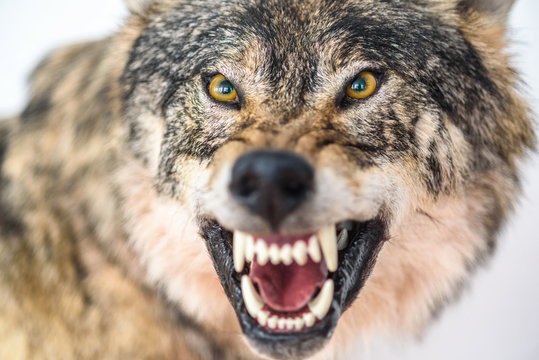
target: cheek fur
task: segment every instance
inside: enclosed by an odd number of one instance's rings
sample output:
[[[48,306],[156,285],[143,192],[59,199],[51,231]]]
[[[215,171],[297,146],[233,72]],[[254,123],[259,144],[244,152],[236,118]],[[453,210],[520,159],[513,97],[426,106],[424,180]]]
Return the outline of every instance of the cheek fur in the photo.
[[[237,321],[219,282],[206,248],[205,242],[200,235],[194,216],[186,206],[160,196],[155,191],[152,183],[145,170],[136,164],[120,169],[116,180],[122,184],[122,192],[126,199],[124,206],[127,224],[131,230],[130,244],[140,257],[146,269],[147,281],[154,286],[163,287],[167,298],[174,303],[182,304],[182,309],[199,321],[206,324],[212,324],[216,328],[237,331]],[[200,304],[205,304],[205,309],[201,311]]]

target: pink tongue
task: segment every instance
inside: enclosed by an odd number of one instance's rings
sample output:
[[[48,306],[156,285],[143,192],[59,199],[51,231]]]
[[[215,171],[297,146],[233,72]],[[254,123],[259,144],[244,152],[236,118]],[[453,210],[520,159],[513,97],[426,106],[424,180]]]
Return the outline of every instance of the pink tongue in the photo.
[[[327,268],[324,261],[316,263],[309,258],[306,264],[301,266],[294,262],[288,266],[283,264],[274,265],[269,262],[263,266],[259,265],[256,261],[253,262],[249,275],[253,282],[257,284],[261,295],[266,304],[272,309],[278,311],[297,311],[304,307],[312,297],[315,291],[322,286],[327,277]]]

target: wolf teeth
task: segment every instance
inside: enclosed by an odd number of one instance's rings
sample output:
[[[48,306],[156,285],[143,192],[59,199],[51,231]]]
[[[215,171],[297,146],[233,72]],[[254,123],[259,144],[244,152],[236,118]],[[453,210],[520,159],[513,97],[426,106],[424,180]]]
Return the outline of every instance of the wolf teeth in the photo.
[[[270,260],[273,265],[276,265],[280,263],[281,259],[281,252],[278,246],[279,245],[273,244],[269,247],[269,252]]]
[[[288,330],[292,330],[295,326],[295,319],[291,318],[286,318],[286,329]]]
[[[241,285],[242,295],[246,310],[252,318],[256,319],[259,325],[267,327],[271,329],[289,330],[294,330],[298,331],[305,327],[311,327],[316,323],[316,318],[321,319],[326,315],[329,309],[333,295],[333,281],[330,279],[326,280],[318,296],[308,304],[309,311],[305,312],[301,317],[281,317],[267,310],[263,310],[265,303],[258,293],[248,275],[243,275],[241,279]]]
[[[264,305],[264,301],[257,292],[248,275],[243,275],[241,279],[241,285],[242,295],[244,300],[245,306],[248,312],[252,317],[256,319],[259,313],[262,309]]]
[[[252,262],[254,257],[255,252],[255,248],[254,239],[250,234],[248,237],[247,235],[245,246],[245,258],[248,262]]]
[[[267,326],[271,329],[275,329],[277,326],[278,319],[279,319],[277,315],[274,315],[270,317],[267,322]]]
[[[267,311],[259,311],[257,318],[258,323],[262,326],[266,326],[267,322],[268,324],[268,320],[270,313]]]
[[[292,255],[295,261],[300,265],[304,265],[307,261],[307,246],[305,242],[300,240],[295,243],[292,250]]]
[[[245,257],[245,250],[246,240],[248,235],[244,233],[239,231],[235,231],[233,235],[233,259],[234,265],[236,272],[240,272],[243,270]]]
[[[325,282],[317,297],[308,303],[308,306],[312,313],[319,319],[323,319],[326,315],[329,310],[333,298],[334,288],[334,284],[332,279],[325,280]]]
[[[328,270],[332,272],[336,271],[338,266],[337,249],[341,250],[348,245],[348,233],[346,229],[342,229],[339,234],[338,241],[335,232],[335,224],[322,229],[316,234],[309,237],[308,240],[298,240],[292,243],[286,243],[283,245],[267,243],[263,238],[255,239],[252,235],[239,231],[234,231],[233,238],[233,257],[234,267],[236,272],[242,272],[246,262],[251,262],[255,261],[260,265],[264,266],[269,262],[274,265],[282,263],[289,266],[293,261],[302,266],[306,264],[309,257],[318,264],[324,257]]]
[[[257,256],[256,260],[259,264],[263,266],[264,265],[268,262],[269,258],[269,253],[268,248],[265,241],[261,239],[259,239],[256,243],[255,251]]]
[[[290,330],[294,329],[301,329],[304,325],[308,327],[312,326],[315,322],[315,317],[322,320],[328,312],[333,298],[334,288],[334,284],[332,279],[326,280],[318,296],[308,303],[309,312],[304,314],[302,318],[284,318],[274,315],[270,317],[270,312],[263,310],[264,305],[264,301],[257,292],[248,275],[243,275],[241,279],[241,284],[242,294],[247,311],[251,317],[255,319],[263,326],[267,325],[271,329],[277,328]]]
[[[336,272],[338,265],[338,256],[337,247],[336,230],[334,224],[321,229],[318,233],[319,242],[322,249],[328,270],[332,272]]]
[[[315,322],[316,320],[314,315],[312,312],[308,312],[304,314],[303,313],[303,318],[304,322],[307,327],[311,327]]]
[[[301,318],[298,317],[294,319],[294,325],[296,330],[300,330],[304,327],[305,323],[305,321]]]
[[[281,260],[285,265],[289,265],[291,264],[293,260],[292,255],[292,248],[290,244],[286,244],[282,246],[281,251]]]
[[[308,250],[307,248],[308,253],[313,261],[317,263],[321,261],[321,256],[319,244],[317,237],[314,235],[312,235],[309,240],[308,245]]]

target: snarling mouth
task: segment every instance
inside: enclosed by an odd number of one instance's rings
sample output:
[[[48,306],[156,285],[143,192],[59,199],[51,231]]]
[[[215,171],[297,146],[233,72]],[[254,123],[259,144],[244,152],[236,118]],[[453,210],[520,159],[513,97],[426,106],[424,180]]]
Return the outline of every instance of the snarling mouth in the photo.
[[[258,235],[226,230],[215,220],[200,219],[201,228],[216,269],[226,293],[235,310],[244,332],[259,351],[275,357],[301,358],[319,349],[331,336],[342,313],[357,296],[371,270],[385,236],[384,222],[377,218],[366,222],[346,221],[311,232],[298,235],[267,234]]]
[[[282,331],[300,331],[305,327],[311,327],[318,321],[324,318],[328,311],[333,297],[334,287],[333,280],[328,277],[329,271],[336,272],[338,265],[337,250],[343,250],[348,244],[348,232],[353,226],[351,222],[342,223],[337,242],[336,226],[328,226],[314,234],[308,234],[297,236],[281,236],[277,235],[255,236],[235,231],[233,239],[233,258],[236,271],[242,273],[241,286],[244,303],[249,314],[269,330]],[[244,273],[245,261],[247,265]]]

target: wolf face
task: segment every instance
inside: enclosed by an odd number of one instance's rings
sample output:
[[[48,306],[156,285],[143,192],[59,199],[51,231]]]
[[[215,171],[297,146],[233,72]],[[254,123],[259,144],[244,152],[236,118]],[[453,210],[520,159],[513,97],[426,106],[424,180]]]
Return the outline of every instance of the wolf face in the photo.
[[[534,141],[527,108],[516,92],[517,81],[504,53],[504,21],[512,1],[448,0],[290,1],[276,0],[184,1],[127,1],[132,13],[123,30],[107,41],[72,49],[45,63],[35,75],[36,95],[20,118],[20,130],[0,129],[18,140],[0,146],[6,158],[0,178],[14,191],[0,193],[0,205],[21,195],[69,217],[73,233],[91,233],[92,244],[78,240],[92,257],[72,273],[92,273],[99,255],[128,275],[151,305],[178,311],[218,345],[253,358],[253,353],[223,334],[236,334],[240,328],[254,351],[263,356],[292,359],[314,356],[332,356],[358,336],[383,333],[416,335],[447,300],[454,297],[477,263],[493,251],[497,231],[512,208],[518,190],[518,162]],[[48,154],[43,164],[35,165],[31,155],[13,156],[17,152]],[[166,323],[165,330],[175,334],[178,326]],[[25,168],[37,169],[28,177]],[[75,100],[63,101],[72,92]]]
[[[515,160],[533,140],[524,105],[515,94],[513,74],[507,66],[499,44],[507,3],[486,6],[482,2],[332,1],[287,2],[275,1],[207,1],[178,3],[155,12],[133,46],[123,77],[125,107],[130,130],[129,147],[152,174],[158,194],[181,204],[199,226],[222,285],[245,334],[258,351],[276,357],[303,357],[320,348],[330,337],[346,308],[364,329],[386,323],[415,332],[460,283],[472,264],[492,249],[496,231],[511,206],[515,182]],[[374,89],[365,98],[350,96],[351,85],[364,81],[361,74],[370,74]],[[212,93],[212,83],[220,78],[226,94],[235,95],[222,101]]]

